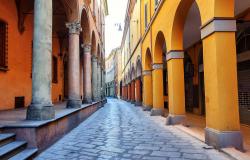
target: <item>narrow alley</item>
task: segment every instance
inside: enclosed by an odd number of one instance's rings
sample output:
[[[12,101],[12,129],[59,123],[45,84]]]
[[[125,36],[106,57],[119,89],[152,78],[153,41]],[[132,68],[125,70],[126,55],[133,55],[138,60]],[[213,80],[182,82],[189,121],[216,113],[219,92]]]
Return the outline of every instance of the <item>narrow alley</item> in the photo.
[[[92,159],[134,159],[157,160],[174,160],[197,159],[226,160],[230,158],[216,150],[210,148],[205,144],[186,134],[173,126],[168,126],[164,125],[163,117],[151,117],[148,112],[143,112],[142,109],[124,101],[115,99],[108,99],[108,103],[89,118],[52,146],[38,156],[36,160],[57,160]]]

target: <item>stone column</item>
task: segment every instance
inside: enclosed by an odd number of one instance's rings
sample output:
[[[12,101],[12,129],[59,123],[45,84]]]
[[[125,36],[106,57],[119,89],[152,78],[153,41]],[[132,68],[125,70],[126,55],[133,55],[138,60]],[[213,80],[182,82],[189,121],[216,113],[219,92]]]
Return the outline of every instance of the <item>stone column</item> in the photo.
[[[98,85],[97,87],[98,83],[97,85],[97,58],[96,56],[92,56],[92,97],[95,102],[98,101],[98,96],[97,91],[98,93],[97,89]]]
[[[83,66],[84,72],[84,95],[83,102],[86,103],[92,103],[92,86],[91,75],[92,71],[91,62],[91,46],[92,45],[88,44],[84,46],[84,62]]]
[[[101,100],[104,98],[103,93],[104,86],[103,85],[103,79],[104,81],[103,77],[104,79],[103,74],[103,69],[101,65],[101,78],[102,76],[101,81]]]
[[[84,65],[83,67],[84,61],[83,55],[84,54],[80,53],[80,97],[83,102],[84,90],[84,84],[83,80],[84,72],[84,67],[83,69]]]
[[[201,29],[201,36],[203,45],[204,69],[205,88],[206,114],[206,119],[205,140],[208,145],[212,145],[218,148],[234,147],[240,150],[244,149],[243,148],[243,140],[240,128],[239,108],[238,101],[237,66],[237,59],[236,48],[235,31],[237,31],[236,20],[225,18],[215,18],[204,25]]]
[[[79,35],[81,30],[81,26],[79,22],[74,22],[72,23],[67,23],[66,26],[69,30],[69,47],[68,66],[68,94],[69,98],[67,104],[67,108],[80,108],[82,103],[80,97],[80,61],[79,42]]]
[[[130,82],[127,86],[127,99],[128,103],[131,99],[130,100],[131,96],[130,98],[131,94],[131,92],[130,88],[131,90],[130,86]]]
[[[163,83],[163,64],[153,64],[152,66],[153,70],[152,72],[153,96],[153,109],[151,111],[151,116],[156,116],[163,115],[164,105],[164,100]]]
[[[141,94],[141,82],[140,77],[136,79],[135,86],[136,90],[135,88],[136,91],[134,92],[136,93],[135,98],[136,96],[135,100],[136,98],[136,106],[140,106],[141,104],[141,99],[142,101]]]
[[[147,70],[143,71],[143,85],[144,83],[143,88],[143,110],[148,111],[150,111],[152,109],[153,105],[153,101],[152,86],[152,71],[150,70]]]
[[[167,54],[167,58],[168,78],[168,86],[169,110],[169,114],[167,118],[167,125],[171,125],[180,124],[184,122],[185,120],[185,95],[184,74],[184,66],[183,68],[184,51],[180,50],[180,51],[173,50],[175,51],[171,51]]]
[[[100,61],[98,61],[97,66],[97,73],[98,77],[97,86],[98,100],[99,102],[101,99],[101,84],[102,86],[101,81],[101,65]]]
[[[131,83],[131,103],[135,103],[135,81],[134,79]]]
[[[104,70],[102,65],[101,70],[102,78],[101,87],[102,85],[101,94],[101,98],[103,101],[104,97],[104,92],[105,88],[104,84],[105,86],[104,79]]]
[[[42,0],[35,0],[34,7],[34,28],[33,54],[32,77],[32,100],[31,104],[28,109],[26,119],[29,120],[47,120],[55,118],[55,111],[51,99],[51,88],[52,66],[52,1]]]

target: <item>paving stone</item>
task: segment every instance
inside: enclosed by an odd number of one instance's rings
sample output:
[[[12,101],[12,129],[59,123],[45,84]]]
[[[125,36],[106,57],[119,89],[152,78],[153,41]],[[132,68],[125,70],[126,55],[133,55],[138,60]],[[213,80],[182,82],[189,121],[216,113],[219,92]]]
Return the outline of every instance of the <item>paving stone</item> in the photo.
[[[106,105],[95,113],[73,130],[49,148],[39,155],[36,159],[39,160],[72,160],[76,159],[93,160],[168,160],[193,160],[197,159],[204,160],[230,160],[230,157],[214,149],[208,150],[204,150],[203,147],[205,144],[197,140],[185,133],[171,126],[166,126],[161,118],[153,117],[150,116],[149,112],[143,112],[140,108],[123,101],[113,99],[109,99]]]
[[[160,150],[160,147],[154,146],[136,146],[135,149],[140,150],[154,150],[155,151],[156,150]]]
[[[131,150],[133,151],[128,151],[129,154],[133,154],[144,155],[148,154],[151,152],[149,150],[145,151],[147,150]]]
[[[157,157],[148,156],[146,157],[141,158],[144,160],[168,160],[168,158],[161,157]]]
[[[203,160],[207,159],[207,156],[206,156],[202,154],[196,154],[188,153],[184,153],[183,156],[185,158],[187,158],[195,160]]]
[[[181,156],[181,153],[179,152],[171,152],[165,151],[167,152],[163,151],[153,151],[151,155],[153,156],[166,157],[172,157],[176,158],[177,156],[177,158]]]

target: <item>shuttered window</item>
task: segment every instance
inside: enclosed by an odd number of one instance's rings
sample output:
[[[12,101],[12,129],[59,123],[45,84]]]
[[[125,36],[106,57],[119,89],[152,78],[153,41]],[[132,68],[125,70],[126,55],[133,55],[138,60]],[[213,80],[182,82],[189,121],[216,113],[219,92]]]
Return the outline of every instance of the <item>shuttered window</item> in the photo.
[[[0,69],[6,69],[8,68],[7,59],[7,24],[5,22],[1,21],[0,22]]]

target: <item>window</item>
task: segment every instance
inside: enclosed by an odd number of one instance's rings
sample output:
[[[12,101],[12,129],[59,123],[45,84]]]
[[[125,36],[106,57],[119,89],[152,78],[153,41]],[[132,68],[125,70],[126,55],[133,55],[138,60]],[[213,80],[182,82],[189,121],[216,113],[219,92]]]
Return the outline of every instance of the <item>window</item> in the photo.
[[[8,68],[7,63],[7,24],[5,22],[1,21],[0,22],[0,69],[6,69]]]
[[[52,63],[52,82],[54,83],[58,83],[58,62],[57,57],[53,56]]]
[[[148,4],[146,3],[144,7],[144,16],[145,26],[145,30],[147,28],[148,22]]]

